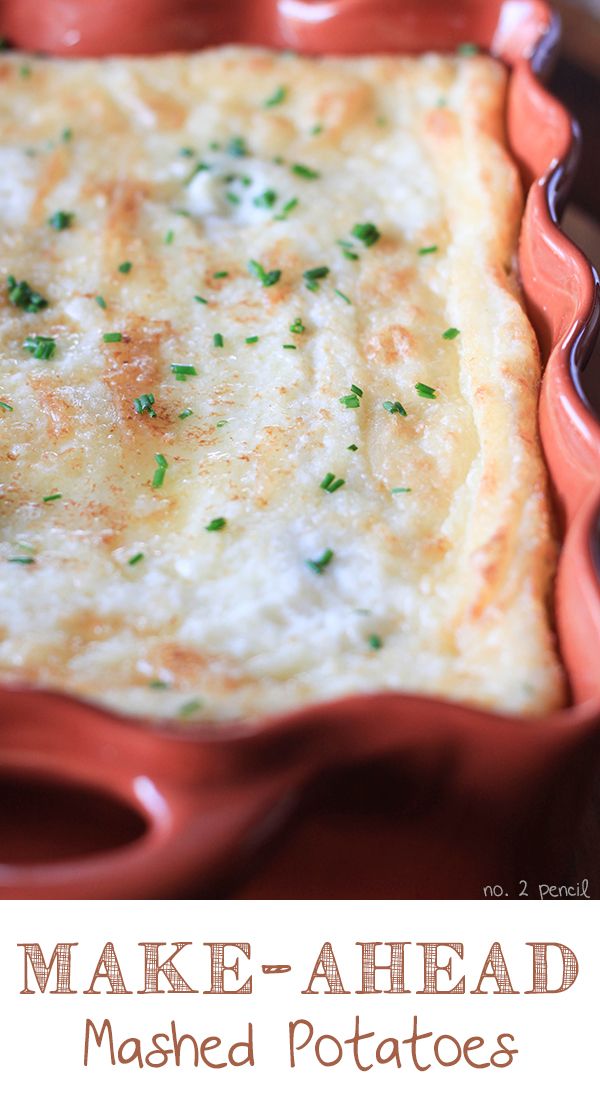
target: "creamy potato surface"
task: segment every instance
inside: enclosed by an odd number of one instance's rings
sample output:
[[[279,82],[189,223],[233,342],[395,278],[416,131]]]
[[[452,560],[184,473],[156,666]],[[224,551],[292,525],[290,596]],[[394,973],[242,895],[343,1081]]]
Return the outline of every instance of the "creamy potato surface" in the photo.
[[[238,46],[189,55],[63,62],[6,54],[0,62],[0,216],[2,282],[0,309],[0,678],[62,689],[127,713],[223,720],[275,712],[356,692],[403,691],[436,695],[512,712],[543,712],[562,704],[563,684],[547,610],[556,554],[536,422],[540,359],[511,273],[522,203],[517,174],[503,146],[504,70],[485,57],[308,59]]]

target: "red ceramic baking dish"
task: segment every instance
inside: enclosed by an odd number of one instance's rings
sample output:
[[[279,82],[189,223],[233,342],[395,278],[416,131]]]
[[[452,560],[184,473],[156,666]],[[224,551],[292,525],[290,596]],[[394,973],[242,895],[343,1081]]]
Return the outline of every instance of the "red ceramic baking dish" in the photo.
[[[0,896],[69,898],[194,896],[228,889],[246,896],[319,894],[337,896],[475,896],[505,868],[507,851],[522,853],[521,869],[545,866],[539,847],[544,843],[551,871],[562,867],[583,814],[589,826],[593,752],[600,739],[600,426],[582,394],[580,378],[598,327],[598,289],[594,271],[557,225],[576,163],[578,138],[572,120],[541,84],[559,40],[557,20],[547,4],[532,0],[292,0],[108,0],[2,0],[0,32],[19,47],[66,56],[190,49],[227,42],[254,43],[312,54],[450,50],[467,40],[499,56],[510,69],[507,109],[507,137],[528,192],[519,250],[520,277],[546,365],[540,404],[541,434],[563,536],[554,603],[561,651],[571,686],[571,705],[541,720],[511,718],[430,698],[393,694],[352,697],[262,721],[217,728],[194,723],[176,727],[127,720],[65,696],[24,689],[0,691]],[[317,816],[275,852],[273,870],[234,888],[231,884],[265,839],[281,829],[304,791],[318,788],[321,810],[337,800],[341,773],[352,775],[331,851]],[[379,804],[380,832],[363,832],[366,793]],[[316,844],[324,865],[311,886],[302,883],[301,866],[314,862]]]

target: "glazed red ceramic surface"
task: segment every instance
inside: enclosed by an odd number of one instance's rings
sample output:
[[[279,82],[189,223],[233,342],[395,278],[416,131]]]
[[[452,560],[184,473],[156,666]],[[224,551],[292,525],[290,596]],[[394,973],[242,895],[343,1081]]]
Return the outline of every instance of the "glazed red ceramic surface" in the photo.
[[[508,718],[430,698],[393,694],[353,697],[259,722],[217,727],[191,723],[176,728],[123,719],[65,696],[24,689],[0,691],[0,897],[167,897],[234,891],[245,896],[309,896],[478,897],[484,885],[514,872],[514,852],[520,851],[520,877],[568,865],[569,849],[595,834],[594,754],[600,743],[600,425],[580,393],[579,378],[599,325],[596,273],[556,224],[575,167],[577,138],[572,120],[540,83],[555,50],[559,29],[548,5],[534,0],[428,0],[102,0],[0,0],[0,32],[17,46],[68,57],[190,49],[227,42],[253,43],[315,54],[447,50],[469,40],[501,57],[511,69],[507,110],[507,139],[529,191],[519,247],[520,272],[529,314],[536,328],[546,366],[540,405],[540,427],[563,537],[554,604],[561,651],[571,684],[572,705],[542,720]]]

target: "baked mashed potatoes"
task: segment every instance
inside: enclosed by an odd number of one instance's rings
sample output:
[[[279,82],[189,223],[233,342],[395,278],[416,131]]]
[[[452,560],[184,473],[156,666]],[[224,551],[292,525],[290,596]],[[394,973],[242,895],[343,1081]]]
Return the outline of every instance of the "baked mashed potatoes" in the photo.
[[[221,720],[257,716],[352,693],[398,691],[440,696],[508,712],[543,713],[562,704],[564,688],[548,611],[556,551],[536,423],[540,363],[534,337],[519,298],[513,266],[522,199],[517,173],[502,144],[505,74],[500,64],[482,55],[316,59],[229,46],[196,54],[96,61],[57,61],[6,53],[0,63],[1,380],[0,679],[64,690],[135,715]]]

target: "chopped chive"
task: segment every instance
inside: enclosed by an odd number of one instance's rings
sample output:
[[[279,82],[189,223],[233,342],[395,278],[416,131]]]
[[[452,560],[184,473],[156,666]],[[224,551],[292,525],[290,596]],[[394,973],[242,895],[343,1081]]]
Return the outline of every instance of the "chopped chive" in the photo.
[[[328,473],[320,484],[320,488],[332,494],[345,484],[345,479],[336,479],[335,474],[331,473]]]
[[[203,172],[210,171],[210,165],[202,161],[198,161],[183,182],[184,186],[189,186],[196,177],[198,175]]]
[[[63,498],[61,493],[55,493],[44,496],[42,499],[43,502],[46,503],[52,502]]]
[[[170,367],[171,372],[176,376],[178,380],[183,380],[187,377],[193,376],[197,376],[197,370],[193,365],[185,364],[171,364]]]
[[[211,532],[220,530],[225,527],[226,523],[226,519],[222,517],[218,517],[208,522],[210,523],[206,525],[205,530]]]
[[[426,255],[434,253],[438,251],[438,245],[430,245],[432,246],[427,246],[419,248],[417,253],[420,255]]]
[[[173,207],[172,212],[179,216],[189,218],[192,216],[189,210],[182,207]]]
[[[151,418],[156,418],[156,413],[153,408],[155,401],[154,394],[147,393],[135,398],[133,402],[135,410],[138,414],[143,414],[147,412]]]
[[[129,273],[133,265],[131,261],[124,261],[118,266],[118,270],[120,273],[127,274]]]
[[[216,151],[220,150],[221,146],[220,142],[215,141],[211,141],[210,143],[209,141],[209,147],[212,151]]]
[[[320,134],[323,130],[323,125],[320,123],[315,123],[311,128],[309,132],[312,136],[316,136]]]
[[[283,102],[286,97],[287,89],[283,86],[279,86],[270,97],[265,100],[263,104],[264,108],[269,108],[277,106]]]
[[[121,342],[123,338],[122,333],[118,332],[111,332],[109,333],[104,333],[102,338],[104,343],[112,343]]]
[[[448,101],[446,97],[439,97],[436,102],[436,107],[439,108],[444,108],[448,105]]]
[[[430,399],[436,399],[437,395],[437,391],[432,387],[418,381],[415,385],[415,389],[419,395],[419,396]]]
[[[208,304],[208,300],[205,298],[199,295],[195,295],[193,299],[201,304]]]
[[[366,247],[372,247],[380,238],[381,235],[374,223],[359,223],[355,224],[351,232],[354,237],[364,243]]]
[[[35,313],[40,311],[48,306],[48,301],[44,298],[28,284],[26,280],[17,281],[12,275],[8,275],[7,280],[8,298],[11,303],[21,308],[26,312]]]
[[[71,142],[73,136],[73,132],[72,128],[68,127],[62,130],[61,136],[61,140],[65,143]]]
[[[179,708],[178,715],[181,718],[185,718],[189,717],[198,711],[202,706],[201,700],[197,699],[191,699]]]
[[[193,415],[193,410],[190,408],[185,408],[177,417],[181,420],[185,419],[192,415]]]
[[[249,272],[255,275],[261,282],[264,287],[269,287],[275,284],[279,281],[281,274],[280,270],[265,271],[263,265],[253,259],[248,262],[248,268]]]
[[[303,178],[313,180],[320,177],[320,172],[302,164],[294,164],[292,167],[292,172],[297,175]]]
[[[163,454],[158,453],[154,455],[157,468],[154,473],[152,481],[152,488],[160,488],[163,484],[166,471],[168,467],[168,462]]]
[[[309,290],[314,291],[319,290],[319,281],[327,277],[330,269],[324,265],[313,269],[309,269],[302,274],[305,281],[305,285]]]
[[[184,146],[179,149],[179,155],[187,158],[191,158],[194,154],[195,150],[191,147]]]
[[[351,305],[352,303],[350,298],[345,294],[338,289],[335,289],[334,293],[338,296],[348,304]]]
[[[103,296],[98,294],[95,298],[96,303],[103,309],[105,310],[107,308],[107,304]]]
[[[35,359],[48,360],[54,357],[56,346],[56,342],[53,337],[37,336],[28,336],[23,343],[24,350],[31,352]]]
[[[455,339],[458,334],[459,336],[460,330],[454,327],[450,327],[442,334],[442,338],[446,340],[451,340]]]
[[[358,447],[356,444],[352,444],[347,447],[348,452],[349,451],[355,452],[358,451]]]
[[[250,336],[245,339],[245,343],[248,344],[254,344],[258,342],[260,337],[256,336]]]
[[[299,200],[297,198],[293,198],[285,203],[280,213],[275,216],[275,220],[281,221],[286,220],[287,217],[298,204]]]
[[[253,205],[259,208],[265,208],[269,209],[273,207],[277,201],[277,192],[271,189],[267,189],[253,199]]]
[[[305,332],[305,327],[301,319],[302,318],[297,317],[294,321],[292,325],[290,325],[289,331],[294,334],[301,334]]]
[[[213,336],[213,346],[222,348],[224,345],[224,341],[223,337],[221,333],[215,333]]]
[[[358,261],[360,258],[358,254],[354,251],[350,243],[340,239],[336,243],[341,247],[344,257],[352,261]]]
[[[19,70],[19,75],[23,78],[28,78],[31,74],[32,71],[30,65],[22,65]]]
[[[382,648],[383,644],[381,637],[377,634],[370,634],[367,640],[369,647],[375,650],[378,650]]]
[[[215,279],[222,279],[228,277],[229,273],[228,271],[220,271],[213,273],[212,277]]]
[[[35,564],[35,558],[30,556],[15,556],[7,559],[8,563],[13,563],[25,565]]]
[[[458,45],[456,51],[458,55],[463,56],[473,56],[479,53],[479,48],[475,43],[466,42]]]
[[[152,689],[157,690],[161,690],[168,689],[169,685],[166,681],[158,680],[149,681],[147,686]]]
[[[219,428],[223,426],[229,422],[228,419],[222,419],[216,422],[216,427]]]
[[[165,235],[164,240],[164,244],[171,244],[174,240],[175,234],[173,229],[169,229]]]
[[[297,346],[293,344],[284,344],[283,343],[282,348],[288,350],[297,350]]]
[[[339,398],[339,402],[347,408],[360,408],[360,400],[358,394],[352,393]]]
[[[144,559],[145,556],[143,552],[138,552],[131,557],[128,561],[128,566],[133,566],[137,564]]]
[[[228,143],[225,150],[233,157],[240,158],[248,155],[248,149],[244,138],[238,136],[232,138]]]
[[[391,489],[391,494],[400,494],[409,493],[412,491],[410,488],[402,487],[396,487]]]
[[[7,403],[3,401],[0,401],[0,408],[1,408],[6,411],[10,412],[14,411],[12,406]]]
[[[231,191],[227,191],[225,195],[226,199],[233,205],[239,205],[241,201],[240,197],[235,192]]]
[[[327,548],[318,559],[306,561],[306,565],[314,572],[318,574],[322,574],[333,558],[335,553],[331,549]]]
[[[398,414],[404,417],[408,415],[402,404],[398,401],[384,401],[383,404],[383,408],[387,411],[392,414]]]
[[[353,384],[352,384],[350,388],[352,393],[356,394],[357,396],[361,397],[365,394],[363,394],[363,390],[359,387]]]
[[[59,210],[52,215],[48,220],[48,224],[58,231],[60,231],[70,227],[75,216],[74,213]]]

